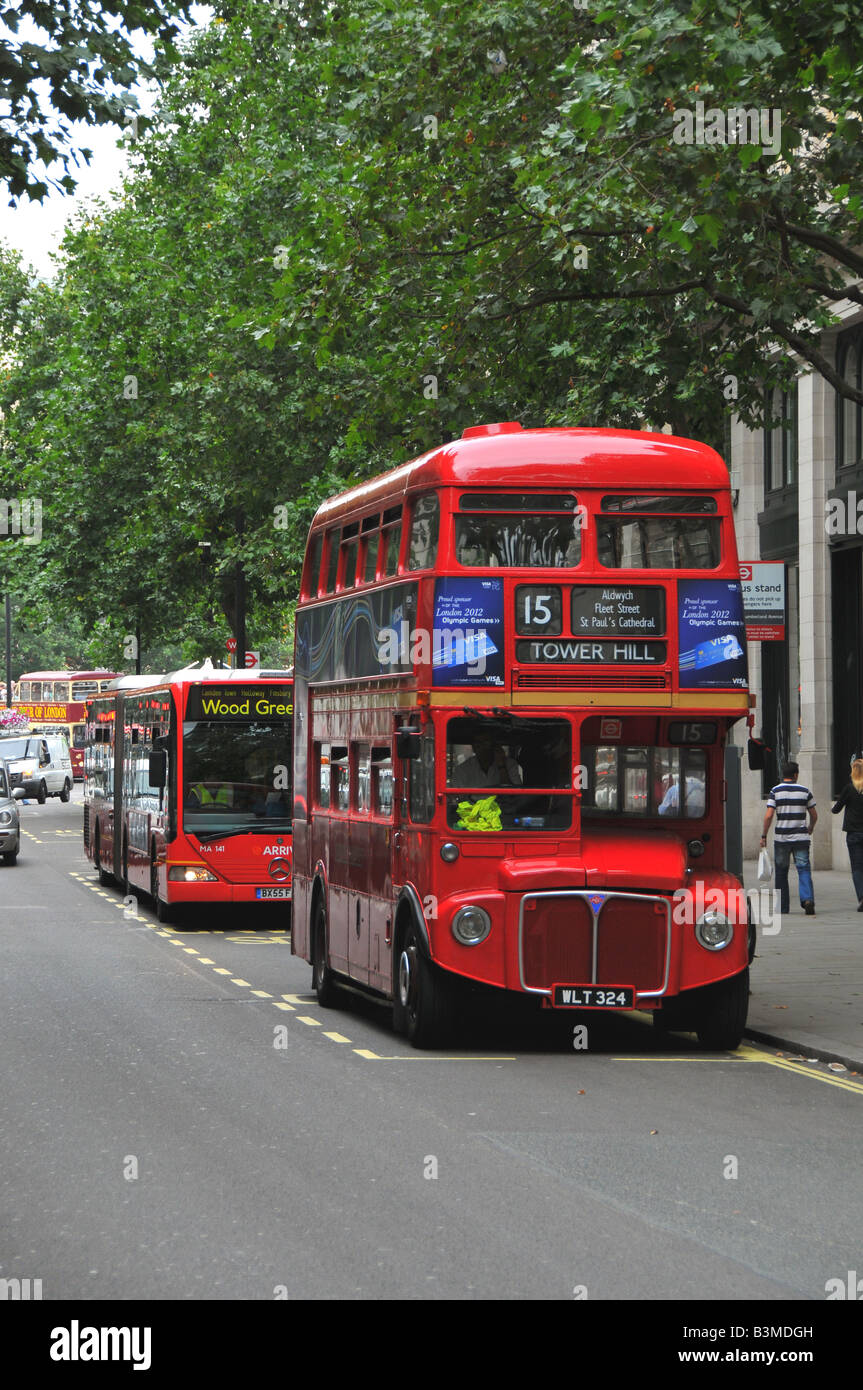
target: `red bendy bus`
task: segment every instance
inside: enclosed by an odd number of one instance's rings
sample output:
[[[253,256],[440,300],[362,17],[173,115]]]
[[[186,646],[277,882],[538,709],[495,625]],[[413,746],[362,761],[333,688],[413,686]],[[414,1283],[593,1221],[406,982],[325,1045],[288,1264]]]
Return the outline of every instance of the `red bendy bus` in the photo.
[[[544,1008],[650,1009],[664,1027],[694,1029],[707,1047],[734,1048],[743,1036],[748,996],[747,906],[739,878],[726,870],[726,838],[736,859],[740,836],[726,830],[727,778],[740,755],[725,755],[728,730],[749,711],[743,614],[727,467],[704,445],[663,434],[593,429],[526,429],[510,423],[469,428],[463,437],[324,503],[311,524],[296,619],[293,951],[310,962],[320,1004],[337,1003],[340,983],[364,987],[392,1000],[395,1027],[419,1047],[444,1042],[460,1009],[471,1008],[465,981],[536,997]]]
[[[124,676],[89,703],[85,755],[84,846],[103,883],[116,882],[128,893],[137,890],[151,895],[159,921],[167,921],[178,904],[290,902],[292,869],[291,804],[293,685],[290,671],[217,670],[208,664],[162,676]]]
[[[84,746],[86,701],[102,690],[122,673],[99,669],[88,671],[36,671],[22,674],[18,683],[14,706],[29,719],[33,733],[61,732],[66,734],[69,742],[73,776],[76,781],[84,777]]]

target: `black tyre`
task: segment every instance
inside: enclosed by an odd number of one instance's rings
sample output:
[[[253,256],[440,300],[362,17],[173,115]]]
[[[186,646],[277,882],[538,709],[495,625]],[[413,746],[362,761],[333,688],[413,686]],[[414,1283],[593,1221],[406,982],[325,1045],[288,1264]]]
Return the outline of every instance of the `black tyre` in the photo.
[[[696,1032],[701,1045],[708,1050],[735,1050],[742,1040],[748,1011],[749,987],[749,968],[732,978],[707,987],[700,992],[697,1004]]]
[[[160,898],[158,882],[158,866],[153,860],[151,864],[150,879],[150,895],[152,899],[157,920],[161,923],[170,923],[173,915],[170,905]]]
[[[44,779],[39,782],[37,793],[37,800],[40,805],[45,804],[47,797],[47,787]]]
[[[13,866],[16,864],[20,850],[20,844],[15,850],[4,852],[2,855],[3,862],[9,866]]]
[[[94,846],[94,853],[95,865],[98,873],[99,883],[102,887],[111,885],[113,881],[113,875],[105,870],[101,864],[101,847],[98,826],[95,833]]]
[[[326,912],[323,897],[319,897],[314,912],[312,926],[312,986],[316,994],[319,1005],[324,1008],[338,1007],[339,1002],[339,992],[334,976],[327,963],[327,933]]]
[[[427,958],[419,931],[413,921],[406,929],[396,963],[394,1025],[398,1031],[403,1032],[412,1046],[421,1049],[446,1045],[455,1023],[454,984]]]
[[[748,926],[748,962],[750,966],[755,956],[757,943],[756,928],[755,924],[749,919]]]
[[[68,803],[70,799],[71,787],[70,782],[66,778],[63,788],[59,794],[60,802]]]

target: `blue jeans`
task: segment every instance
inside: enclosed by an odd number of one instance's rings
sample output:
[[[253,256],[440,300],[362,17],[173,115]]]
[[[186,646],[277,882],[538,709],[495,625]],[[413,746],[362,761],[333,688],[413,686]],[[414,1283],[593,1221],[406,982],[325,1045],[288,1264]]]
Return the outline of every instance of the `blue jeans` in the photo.
[[[814,901],[814,895],[809,856],[809,844],[793,844],[774,841],[775,884],[780,894],[780,908],[782,913],[788,913],[790,906],[788,881],[790,860],[792,853],[798,875],[798,882],[801,906],[808,901]]]
[[[855,893],[859,903],[863,902],[863,832],[850,830],[847,834],[847,844]]]

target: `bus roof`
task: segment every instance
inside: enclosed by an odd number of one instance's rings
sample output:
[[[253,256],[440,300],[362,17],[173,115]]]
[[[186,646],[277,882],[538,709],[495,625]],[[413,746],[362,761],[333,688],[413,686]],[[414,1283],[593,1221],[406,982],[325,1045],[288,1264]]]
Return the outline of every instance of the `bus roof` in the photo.
[[[107,677],[116,678],[119,673],[105,668],[101,668],[94,670],[53,670],[24,672],[18,680],[62,680],[103,679]]]
[[[591,428],[555,428],[523,429],[513,421],[502,425],[474,426],[460,439],[452,441],[323,503],[315,515],[314,526],[326,525],[369,504],[392,502],[420,490],[449,485],[477,487],[510,487],[533,491],[546,487],[603,487],[640,490],[662,488],[715,491],[729,488],[729,472],[721,456],[706,444],[662,433]]]
[[[282,669],[240,668],[217,668],[207,664],[203,667],[186,667],[172,672],[122,676],[112,681],[105,689],[104,694],[119,691],[143,691],[186,682],[192,684],[206,682],[217,684],[234,681],[241,682],[293,679],[293,668]]]

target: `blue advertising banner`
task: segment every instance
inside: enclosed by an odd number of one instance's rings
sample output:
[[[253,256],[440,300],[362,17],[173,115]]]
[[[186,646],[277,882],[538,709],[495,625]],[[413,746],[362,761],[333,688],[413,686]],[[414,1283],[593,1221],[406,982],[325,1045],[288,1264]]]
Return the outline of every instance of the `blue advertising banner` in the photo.
[[[433,637],[433,686],[487,686],[502,687],[504,683],[504,616],[502,579],[447,577],[436,580]]]
[[[679,654],[679,681],[681,689],[747,687],[746,638],[741,587],[739,582],[707,579],[678,581]]]

